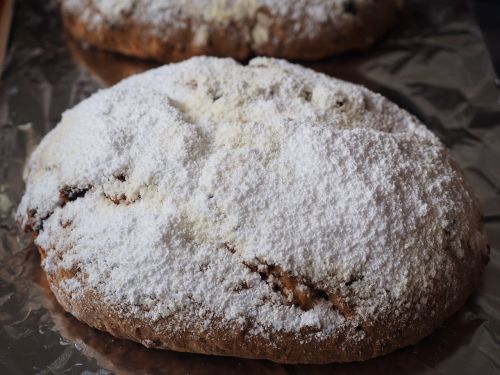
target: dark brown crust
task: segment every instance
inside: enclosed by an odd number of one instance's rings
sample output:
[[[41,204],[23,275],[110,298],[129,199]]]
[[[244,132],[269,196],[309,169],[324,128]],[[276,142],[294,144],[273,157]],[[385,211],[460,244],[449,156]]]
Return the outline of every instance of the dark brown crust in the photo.
[[[345,52],[369,47],[393,25],[396,19],[398,8],[394,0],[380,0],[365,3],[356,10],[356,14],[344,16],[340,22],[329,22],[318,26],[318,31],[314,37],[295,32],[295,23],[289,20],[275,17],[265,8],[258,11],[270,17],[270,38],[266,43],[256,44],[249,35],[255,20],[249,20],[244,23],[229,22],[223,25],[191,19],[185,20],[189,27],[180,30],[166,24],[161,31],[154,30],[151,25],[137,23],[126,17],[118,24],[110,24],[103,22],[96,26],[90,26],[77,15],[62,8],[64,25],[74,38],[102,49],[121,53],[130,56],[167,62],[179,61],[197,55],[210,55],[224,57],[232,57],[239,60],[245,60],[254,55],[270,56],[295,60],[314,60]],[[195,31],[204,26],[208,31],[207,43],[200,45],[194,43]]]
[[[480,274],[485,260],[471,251],[465,258],[469,262],[457,261],[452,273],[456,281],[455,286],[447,291],[443,288],[435,294],[429,291],[430,302],[425,308],[428,313],[414,314],[414,305],[399,316],[414,316],[412,321],[390,317],[376,321],[364,322],[361,327],[353,327],[322,341],[313,338],[302,342],[301,333],[270,332],[271,339],[258,335],[248,334],[248,327],[241,325],[226,325],[216,318],[210,318],[211,323],[208,329],[202,327],[201,321],[187,324],[186,316],[182,311],[154,322],[137,318],[126,312],[129,306],[112,306],[106,303],[96,291],[84,286],[82,293],[75,297],[63,290],[60,285],[65,279],[78,277],[78,270],[62,271],[47,276],[52,291],[63,308],[81,321],[97,329],[108,332],[117,337],[131,340],[141,343],[147,347],[168,349],[176,351],[270,360],[283,363],[317,363],[361,361],[385,354],[400,348],[417,342],[432,332],[447,318],[458,310],[478,284]],[[361,329],[367,334],[360,340],[356,340],[351,336]],[[38,248],[43,259],[46,255],[45,250]],[[451,301],[447,307],[443,301]],[[185,327],[175,330],[171,327]]]

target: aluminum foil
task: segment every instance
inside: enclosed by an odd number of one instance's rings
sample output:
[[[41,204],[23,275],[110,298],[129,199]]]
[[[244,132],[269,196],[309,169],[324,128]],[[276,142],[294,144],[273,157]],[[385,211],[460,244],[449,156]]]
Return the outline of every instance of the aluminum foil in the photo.
[[[0,85],[0,372],[4,374],[106,374],[111,373],[226,374],[378,374],[407,373],[415,374],[466,373],[491,374],[500,372],[500,96],[487,50],[466,0],[409,0],[396,28],[371,50],[307,65],[314,69],[364,85],[386,96],[417,116],[426,124],[451,148],[481,200],[491,244],[491,259],[483,275],[481,285],[460,311],[438,328],[436,332],[416,345],[376,359],[360,363],[309,366],[281,365],[270,362],[206,356],[147,349],[135,343],[116,339],[78,322],[58,306],[39,267],[39,258],[29,237],[20,233],[13,219],[13,213],[23,193],[22,170],[27,156],[45,134],[59,121],[61,113],[100,88],[113,83],[128,75],[148,69],[155,65],[88,49],[71,42],[62,29],[55,1],[21,0],[16,3],[12,41]]]

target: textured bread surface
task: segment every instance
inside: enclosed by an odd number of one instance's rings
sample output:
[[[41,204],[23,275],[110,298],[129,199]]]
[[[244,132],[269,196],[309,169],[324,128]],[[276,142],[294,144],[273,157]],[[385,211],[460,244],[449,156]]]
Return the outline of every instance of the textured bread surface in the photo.
[[[479,205],[450,152],[418,120],[383,97],[365,89],[280,60],[257,58],[244,67],[232,60],[202,57],[148,71],[97,93],[64,113],[61,122],[45,137],[30,158],[26,168],[26,190],[16,216],[23,228],[33,232],[52,291],[63,307],[81,321],[119,337],[135,340],[147,346],[199,353],[268,359],[288,363],[318,363],[365,360],[413,343],[426,336],[460,307],[475,287],[489,252]]]
[[[141,58],[152,59],[166,62],[177,61],[196,55],[208,55],[246,59],[254,55],[260,55],[303,60],[318,59],[351,50],[362,49],[370,46],[394,24],[398,9],[396,0],[309,0],[289,1],[267,0],[235,0],[231,1],[209,0],[183,1],[166,0],[126,1],[106,0],[63,0],[61,4],[64,23],[68,31],[77,39],[103,49]]]

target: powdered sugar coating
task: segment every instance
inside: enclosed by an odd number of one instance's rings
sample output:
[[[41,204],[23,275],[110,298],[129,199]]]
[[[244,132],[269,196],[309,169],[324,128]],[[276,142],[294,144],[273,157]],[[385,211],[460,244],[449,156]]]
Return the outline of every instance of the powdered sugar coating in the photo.
[[[328,22],[338,22],[344,18],[351,18],[356,15],[346,11],[346,0],[310,0],[290,1],[268,0],[123,0],[92,0],[88,2],[81,0],[63,0],[62,4],[65,9],[76,14],[81,14],[81,19],[96,27],[103,22],[118,24],[130,18],[139,23],[149,25],[156,29],[160,34],[164,32],[165,25],[174,25],[179,29],[189,27],[188,19],[192,19],[221,24],[227,24],[231,22],[247,22],[251,25],[255,19],[256,24],[253,30],[248,30],[248,38],[254,37],[255,42],[263,41],[261,37],[269,32],[266,28],[265,22],[258,18],[258,14],[264,16],[269,13],[276,17],[287,19],[291,23],[295,24],[296,31],[306,35],[314,36],[318,31],[321,25]],[[354,6],[362,7],[364,3],[372,0],[356,0]]]
[[[445,147],[419,121],[378,94],[276,59],[257,58],[244,67],[229,59],[195,58],[183,63],[165,66],[125,80],[110,89],[102,90],[65,113],[59,125],[45,137],[28,162],[26,192],[18,210],[18,221],[39,231],[36,243],[48,252],[43,266],[48,275],[64,270],[76,270],[77,275],[62,286],[77,299],[80,281],[98,292],[112,305],[127,306],[126,313],[152,320],[181,313],[210,327],[212,319],[250,326],[250,332],[262,335],[270,331],[298,332],[307,328],[312,336],[322,339],[371,319],[436,313],[428,302],[429,292],[450,296],[441,303],[453,304],[457,292],[454,282],[456,262],[474,261],[487,251],[477,203]],[[348,302],[354,311],[351,317],[339,312],[330,301],[321,299],[307,312],[292,304],[245,264],[257,265],[261,262],[281,266],[286,272]],[[68,187],[83,194],[62,205],[60,192]]]

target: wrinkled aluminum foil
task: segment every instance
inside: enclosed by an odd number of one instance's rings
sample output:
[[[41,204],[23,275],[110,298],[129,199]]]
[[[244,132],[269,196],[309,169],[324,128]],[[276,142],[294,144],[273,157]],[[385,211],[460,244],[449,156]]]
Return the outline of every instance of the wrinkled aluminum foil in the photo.
[[[22,170],[27,156],[45,134],[59,121],[61,113],[100,88],[118,81],[125,76],[148,69],[155,65],[84,48],[74,43],[63,33],[56,3],[52,1],[25,0],[17,1],[12,40],[5,69],[0,84],[0,374],[106,374],[110,373],[227,374],[378,374],[407,373],[416,374],[465,373],[492,374],[500,371],[500,94],[486,48],[468,3],[464,0],[409,0],[397,27],[371,50],[307,65],[314,69],[364,85],[386,96],[420,118],[451,148],[481,200],[491,244],[491,259],[483,275],[481,286],[460,311],[419,344],[367,362],[319,366],[274,364],[270,362],[206,356],[147,349],[135,343],[117,339],[82,324],[61,309],[50,292],[44,275],[39,266],[39,258],[28,236],[20,233],[13,219],[13,213],[23,193]]]

